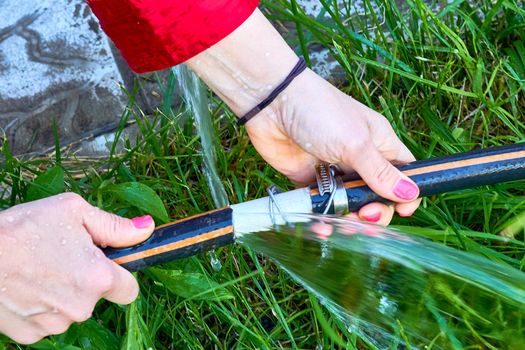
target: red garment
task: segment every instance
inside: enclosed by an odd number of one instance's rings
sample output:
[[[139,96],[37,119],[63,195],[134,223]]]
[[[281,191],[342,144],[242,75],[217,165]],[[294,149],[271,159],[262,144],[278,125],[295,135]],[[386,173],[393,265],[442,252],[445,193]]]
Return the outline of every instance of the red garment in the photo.
[[[98,18],[103,29],[119,49],[131,68],[139,73],[164,69],[183,62],[205,50],[225,37],[242,24],[253,12],[260,0],[86,0],[94,13]]]

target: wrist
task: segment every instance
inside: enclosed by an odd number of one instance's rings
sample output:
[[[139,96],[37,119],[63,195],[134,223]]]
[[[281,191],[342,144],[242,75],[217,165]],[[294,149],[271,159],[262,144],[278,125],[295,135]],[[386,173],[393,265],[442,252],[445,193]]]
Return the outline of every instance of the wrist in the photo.
[[[276,86],[280,84],[297,63],[298,57],[259,10],[256,10],[239,28],[217,44],[186,62],[233,111],[236,115],[241,116],[248,112],[268,96]]]

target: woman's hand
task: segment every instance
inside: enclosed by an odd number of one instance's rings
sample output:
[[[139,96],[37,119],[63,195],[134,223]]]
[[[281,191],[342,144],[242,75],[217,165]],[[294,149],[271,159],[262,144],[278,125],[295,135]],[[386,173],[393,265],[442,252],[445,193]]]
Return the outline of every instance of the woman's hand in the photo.
[[[251,140],[258,151],[269,164],[298,184],[311,183],[315,178],[314,166],[319,160],[339,165],[346,173],[358,172],[369,186],[378,194],[397,203],[392,206],[376,203],[372,203],[362,208],[358,214],[360,219],[385,225],[391,221],[394,209],[402,216],[410,216],[417,208],[420,202],[417,198],[419,193],[417,186],[406,176],[397,170],[392,164],[408,163],[416,159],[397,137],[389,123],[383,116],[343,93],[310,70],[306,70],[294,80],[282,94],[272,104],[250,120],[246,125]]]
[[[411,215],[417,208],[419,190],[415,184],[389,163],[408,163],[415,159],[405,146],[401,143],[384,117],[343,93],[310,70],[306,70],[297,77],[272,104],[250,120],[246,125],[251,139],[256,148],[271,165],[297,183],[305,183],[313,180],[314,165],[319,160],[340,165],[344,171],[357,171],[369,186],[380,195],[397,203],[394,207],[372,202],[357,213],[361,219],[385,225],[389,223],[395,210],[403,216]],[[299,59],[261,12],[256,10],[239,28],[214,46],[186,62],[228,105],[238,116],[242,116],[266,98],[270,93],[290,72]]]
[[[89,318],[96,303],[102,298],[121,304],[131,303],[138,295],[138,284],[131,274],[105,257],[97,246],[124,247],[134,245],[148,238],[154,228],[154,223],[150,215],[129,220],[97,209],[75,194],[68,193],[16,206],[0,213],[0,331],[18,342],[26,344],[33,343],[48,335],[64,333],[73,322],[81,322]]]

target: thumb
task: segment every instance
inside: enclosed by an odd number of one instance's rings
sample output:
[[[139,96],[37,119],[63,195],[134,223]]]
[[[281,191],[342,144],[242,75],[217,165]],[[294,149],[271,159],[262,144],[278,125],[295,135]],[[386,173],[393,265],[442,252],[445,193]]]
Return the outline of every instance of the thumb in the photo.
[[[94,243],[102,247],[108,246],[117,248],[122,247],[126,247],[134,245],[144,241],[152,234],[155,226],[153,218],[149,215],[128,219],[103,211],[88,204],[91,208],[83,211],[83,223],[86,229],[93,239]]]
[[[352,158],[345,162],[345,165],[353,168],[362,178],[371,189],[379,195],[395,202],[409,202],[415,200],[419,195],[419,189],[414,182],[395,167],[387,160],[383,156],[371,141],[365,151],[354,153]]]

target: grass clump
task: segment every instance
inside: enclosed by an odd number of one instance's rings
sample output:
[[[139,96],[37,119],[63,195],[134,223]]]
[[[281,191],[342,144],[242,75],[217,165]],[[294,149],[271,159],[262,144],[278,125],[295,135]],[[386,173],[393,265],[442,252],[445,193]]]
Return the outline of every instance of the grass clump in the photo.
[[[290,44],[309,61],[311,48],[325,47],[341,66],[344,77],[341,89],[387,117],[401,139],[419,159],[483,147],[525,141],[525,49],[524,45],[525,9],[522,1],[508,0],[467,2],[461,1],[427,3],[420,0],[409,0],[400,5],[394,0],[364,0],[359,11],[354,0],[333,1],[319,0],[321,10],[317,18],[308,17],[294,0],[276,0],[263,2],[273,20],[297,28],[298,35],[290,35]],[[73,327],[65,334],[52,337],[30,347],[36,349],[260,349],[287,348],[320,349],[374,349],[373,345],[351,333],[316,300],[268,260],[240,246],[231,246],[216,251],[223,267],[218,272],[211,268],[207,254],[171,263],[162,270],[154,269],[136,274],[142,287],[139,299],[128,308],[100,302],[91,321]],[[141,132],[136,144],[128,139],[124,155],[113,152],[107,160],[74,159],[57,151],[54,159],[19,160],[10,154],[7,142],[3,145],[4,165],[0,174],[4,195],[0,203],[3,208],[25,201],[65,190],[77,192],[96,205],[124,216],[143,214],[145,208],[131,198],[115,196],[115,186],[139,182],[152,191],[152,201],[163,200],[156,220],[177,219],[211,209],[213,201],[202,173],[202,159],[191,121],[183,122],[183,113],[166,108],[147,118],[138,111],[130,97],[130,105],[123,116],[118,135],[127,122],[134,121]],[[412,218],[396,219],[395,224],[405,231],[507,264],[521,270],[525,264],[523,226],[516,227],[516,219],[525,213],[525,180],[440,195],[424,199],[422,206]],[[232,203],[265,196],[265,187],[271,183],[290,189],[290,183],[265,164],[249,144],[246,132],[234,126],[231,113],[218,104],[212,112],[220,142],[217,146],[218,171]],[[21,348],[3,337],[0,347]],[[497,234],[513,226],[511,237]],[[193,294],[185,293],[184,285],[195,287]],[[481,341],[471,348],[487,348]]]

